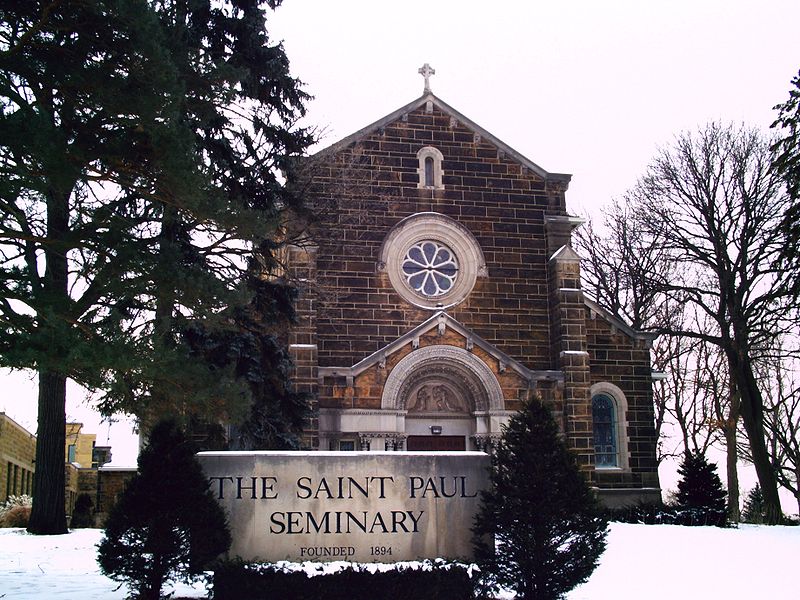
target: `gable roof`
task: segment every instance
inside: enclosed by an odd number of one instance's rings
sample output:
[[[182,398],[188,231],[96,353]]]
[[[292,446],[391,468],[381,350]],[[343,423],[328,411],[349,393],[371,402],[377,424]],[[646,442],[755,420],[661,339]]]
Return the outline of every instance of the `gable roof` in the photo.
[[[504,152],[506,156],[521,164],[546,181],[561,182],[566,185],[571,180],[572,174],[550,173],[468,118],[446,103],[431,92],[425,92],[422,96],[378,120],[314,154],[311,158],[321,158],[337,152],[385,127],[429,102],[438,109],[454,118],[461,124]]]
[[[591,298],[584,294],[584,303],[591,312],[592,316],[598,315],[611,326],[624,333],[630,338],[650,343],[660,336],[653,332],[636,330],[624,321],[613,314]]]
[[[344,376],[350,378],[357,376],[372,366],[385,363],[386,357],[396,352],[406,345],[411,344],[416,348],[419,343],[419,337],[435,328],[443,333],[445,329],[449,328],[463,336],[467,341],[467,350],[476,345],[499,362],[501,371],[510,368],[515,371],[524,379],[529,382],[534,382],[542,380],[550,380],[561,381],[565,377],[560,370],[531,370],[473,332],[444,311],[438,311],[420,324],[380,349],[366,357],[351,367],[318,367],[318,374],[320,378],[328,376]]]

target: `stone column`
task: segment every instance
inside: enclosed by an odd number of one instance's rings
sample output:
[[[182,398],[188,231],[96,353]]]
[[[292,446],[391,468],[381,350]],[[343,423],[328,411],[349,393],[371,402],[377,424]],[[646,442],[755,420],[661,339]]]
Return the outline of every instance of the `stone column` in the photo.
[[[317,246],[289,246],[287,259],[289,279],[297,286],[299,291],[296,307],[297,322],[289,331],[289,349],[294,365],[291,377],[295,391],[310,394],[311,407],[316,413],[318,389],[318,366],[316,316],[316,280]],[[328,450],[320,447],[318,419],[315,417],[308,420],[304,428],[302,443],[305,448]]]
[[[592,426],[591,401],[589,397],[590,382],[589,359],[585,318],[585,304],[580,282],[580,257],[566,244],[554,253],[548,264],[550,292],[552,349],[554,365],[564,372],[563,407],[563,427],[566,443],[576,454],[579,468],[590,473],[594,467],[594,448]]]

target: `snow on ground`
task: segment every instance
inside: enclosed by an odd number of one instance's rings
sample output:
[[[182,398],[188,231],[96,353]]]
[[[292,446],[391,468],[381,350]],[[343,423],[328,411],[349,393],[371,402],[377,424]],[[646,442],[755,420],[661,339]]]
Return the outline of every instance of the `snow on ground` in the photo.
[[[0,529],[0,596],[1,600],[22,599],[90,600],[122,599],[127,597],[126,588],[117,589],[118,583],[101,575],[96,560],[96,546],[102,537],[102,531],[94,529],[77,529],[66,535],[50,536],[36,536],[28,534],[24,529],[5,529]],[[195,589],[185,585],[177,585],[176,596],[202,598],[206,597],[205,590],[200,585]]]
[[[634,600],[718,599],[731,600],[761,598],[794,600],[798,595],[795,578],[800,552],[800,527],[770,527],[742,525],[739,529],[695,528],[665,525],[654,526],[619,524],[610,525],[607,549],[598,568],[588,582],[568,595],[568,600]],[[98,530],[76,530],[65,536],[33,536],[20,529],[0,529],[0,596],[3,600],[36,599],[104,600],[126,598],[125,589],[100,574],[95,559],[95,548],[103,533]],[[180,585],[175,588],[177,597],[205,598],[204,588]],[[306,569],[316,569],[319,565],[308,564]]]

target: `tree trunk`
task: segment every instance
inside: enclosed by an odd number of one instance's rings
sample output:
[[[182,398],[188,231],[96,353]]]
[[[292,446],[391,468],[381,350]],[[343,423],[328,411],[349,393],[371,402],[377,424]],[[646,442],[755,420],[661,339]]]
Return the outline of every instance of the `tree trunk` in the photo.
[[[45,364],[39,368],[37,446],[33,488],[33,505],[27,531],[36,534],[67,534],[65,497],[66,375],[55,371],[50,365],[59,363],[69,343],[65,338],[64,322],[69,304],[67,245],[63,243],[69,231],[69,201],[71,185],[64,185],[65,192],[54,189],[49,191],[47,205],[47,232],[48,242],[45,246],[44,257],[45,268],[42,280],[42,296],[45,300],[42,309],[37,312],[37,332],[42,344],[53,360],[42,359]]]
[[[173,273],[175,265],[179,263],[177,256],[180,251],[178,247],[178,237],[180,230],[178,210],[170,204],[165,204],[159,235],[159,270],[154,280],[153,291],[155,299],[154,324],[154,337],[153,342],[156,355],[173,346],[174,324],[174,315],[176,296],[173,281],[164,275]],[[141,451],[149,438],[150,432],[157,422],[167,416],[174,416],[178,408],[172,400],[168,391],[157,382],[150,390],[150,403],[140,408],[137,415],[139,422],[139,451]]]
[[[794,495],[797,502],[798,508],[798,517],[800,517],[800,466],[797,466],[795,473],[795,477],[796,485],[797,490]]]
[[[36,465],[33,483],[33,505],[27,531],[34,534],[63,534],[68,532],[65,511],[65,437],[66,421],[65,410],[66,388],[66,376],[51,372],[39,371],[38,405],[38,423],[36,453]]]
[[[781,523],[783,517],[778,492],[777,481],[765,440],[763,418],[763,401],[752,370],[752,366],[748,357],[739,355],[735,352],[729,352],[732,371],[735,375],[737,388],[740,394],[741,403],[740,407],[742,421],[748,436],[752,461],[755,468],[764,499],[765,523],[772,525]]]
[[[737,523],[741,521],[740,508],[740,495],[737,465],[738,461],[738,449],[737,438],[738,422],[740,417],[741,399],[733,376],[730,372],[728,376],[729,400],[728,415],[723,422],[723,430],[726,446],[726,470],[728,485],[728,514],[730,521]]]
[[[738,457],[738,452],[736,436],[736,421],[731,418],[726,422],[724,430],[726,449],[726,467],[728,490],[728,516],[731,522],[738,523],[740,520],[740,512],[739,505],[740,501],[739,492],[739,484],[737,467]]]

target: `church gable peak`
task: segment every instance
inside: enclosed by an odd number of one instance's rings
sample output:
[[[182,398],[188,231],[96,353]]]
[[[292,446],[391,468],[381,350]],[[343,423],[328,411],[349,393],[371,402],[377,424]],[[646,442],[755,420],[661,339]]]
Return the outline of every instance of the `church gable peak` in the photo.
[[[431,91],[429,77],[435,72],[427,63],[418,70],[425,78],[425,87],[421,96],[391,113],[316,153],[312,158],[318,160],[337,153],[361,141],[374,134],[382,132],[393,124],[407,122],[410,115],[416,111],[427,113],[439,112],[449,117],[450,128],[463,127],[472,134],[472,144],[490,144],[497,149],[498,158],[514,161],[520,165],[523,173],[527,172],[549,183],[557,184],[565,192],[571,179],[570,174],[550,173],[442,100]]]

